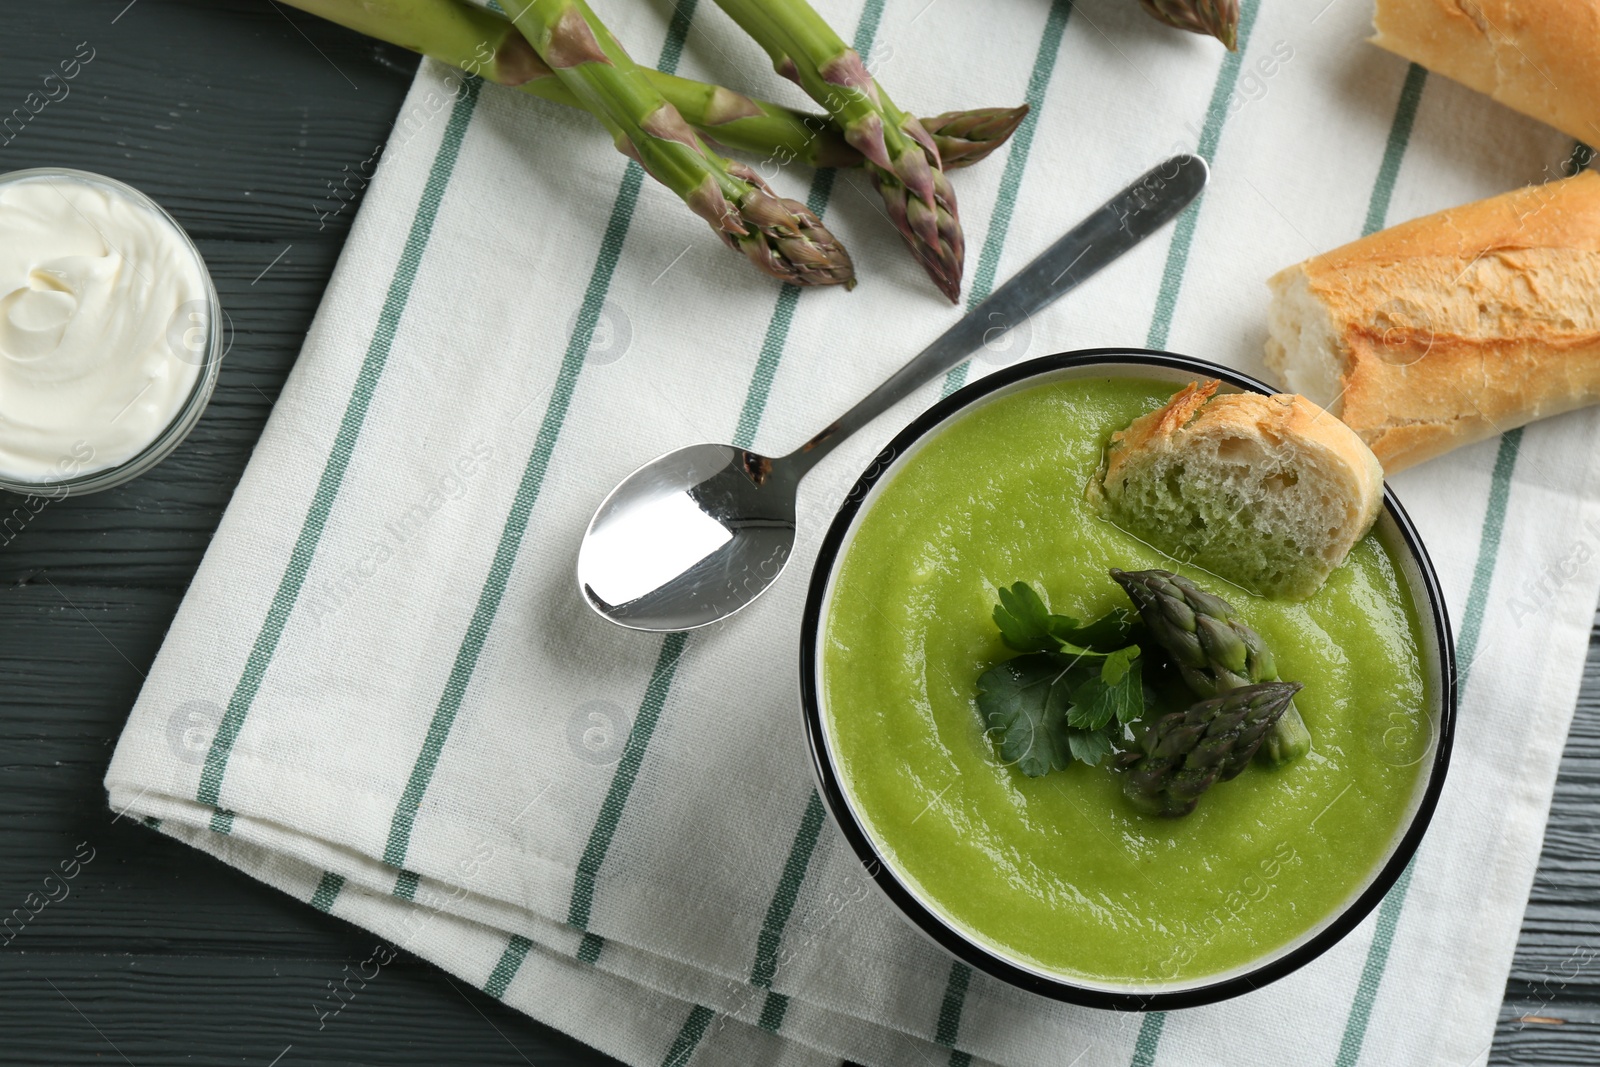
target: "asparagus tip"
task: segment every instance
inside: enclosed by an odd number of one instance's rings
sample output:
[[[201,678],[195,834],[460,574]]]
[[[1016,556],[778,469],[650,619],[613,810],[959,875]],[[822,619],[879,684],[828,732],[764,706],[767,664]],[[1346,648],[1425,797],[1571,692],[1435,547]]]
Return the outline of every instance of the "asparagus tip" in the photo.
[[[911,251],[935,285],[954,304],[959,305],[964,264],[964,243],[957,215],[954,196],[942,172],[929,168],[933,189],[932,205],[914,196],[897,174],[868,164],[868,170],[884,201],[890,218]]]
[[[1013,108],[996,107],[947,112],[920,122],[934,142],[945,171],[977,164],[1007,142],[1030,112],[1030,106],[1025,103]]]
[[[756,188],[738,205],[737,212],[745,233],[735,234],[724,229],[721,233],[726,243],[742,252],[760,269],[786,283],[801,286],[843,285],[849,291],[856,283],[853,264],[845,247],[804,204],[775,195],[754,170],[742,164],[733,164],[729,170]]]
[[[1230,51],[1237,51],[1237,28],[1240,16],[1239,0],[1141,0],[1142,5],[1148,13],[1159,21],[1176,28],[1203,35],[1215,36]]]

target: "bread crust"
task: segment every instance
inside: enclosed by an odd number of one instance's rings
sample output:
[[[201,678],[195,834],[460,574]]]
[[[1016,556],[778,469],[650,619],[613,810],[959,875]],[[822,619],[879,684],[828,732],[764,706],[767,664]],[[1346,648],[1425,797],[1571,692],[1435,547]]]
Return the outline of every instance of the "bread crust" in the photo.
[[[1189,383],[1173,396],[1166,405],[1136,419],[1125,428],[1113,433],[1108,451],[1105,481],[1120,482],[1124,474],[1124,468],[1129,458],[1142,450],[1165,445],[1185,426],[1216,392],[1220,384],[1217,379]]]
[[[1600,402],[1600,174],[1586,172],[1575,177],[1526,188],[1404,223],[1281,271],[1268,282],[1278,303],[1309,292],[1326,314],[1335,343],[1329,380],[1338,380],[1339,396],[1314,397],[1363,437],[1389,473],[1540,418]],[[1268,342],[1267,363],[1286,385],[1296,339],[1280,331],[1275,307],[1273,339]]]
[[[1357,491],[1356,510],[1361,520],[1352,542],[1370,527],[1382,502],[1384,471],[1374,454],[1348,426],[1302,395],[1283,393],[1266,396],[1255,393],[1215,394],[1219,383],[1214,380],[1185,386],[1163,407],[1137,419],[1126,428],[1113,434],[1107,457],[1104,482],[1110,486],[1124,481],[1127,464],[1141,452],[1169,448],[1180,433],[1186,438],[1231,437],[1259,438],[1275,449],[1290,444],[1349,471]]]
[[[1547,123],[1588,144],[1600,139],[1600,0],[1376,0],[1373,43],[1486,94],[1504,104]]]
[[[1217,567],[1217,574],[1263,595],[1302,599],[1315,593],[1374,522],[1382,505],[1383,471],[1376,458],[1354,432],[1306,398],[1294,394],[1218,393],[1219,381],[1189,383],[1165,404],[1112,435],[1102,477],[1091,481],[1090,496],[1109,519],[1134,522],[1152,544],[1200,566]],[[1175,516],[1123,511],[1123,501],[1149,493],[1153,478],[1216,479],[1226,471],[1239,497],[1227,499],[1228,508],[1210,519],[1235,526],[1244,539],[1223,538],[1223,554],[1209,559],[1206,553],[1216,534],[1197,545],[1187,539],[1193,528],[1205,529],[1205,505],[1184,504]],[[1292,546],[1296,562],[1270,561],[1280,541]],[[1238,509],[1257,516],[1239,519]]]

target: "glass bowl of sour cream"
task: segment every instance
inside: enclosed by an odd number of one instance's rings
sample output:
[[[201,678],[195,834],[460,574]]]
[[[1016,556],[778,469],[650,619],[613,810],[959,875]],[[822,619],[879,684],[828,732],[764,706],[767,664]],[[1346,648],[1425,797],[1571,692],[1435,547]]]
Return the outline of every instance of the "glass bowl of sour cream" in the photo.
[[[215,387],[222,355],[219,302],[210,275],[195,244],[172,217],[137,189],[103,175],[63,168],[39,168],[0,174],[0,489],[52,498],[112,488],[144,473],[171,453],[198,421]]]

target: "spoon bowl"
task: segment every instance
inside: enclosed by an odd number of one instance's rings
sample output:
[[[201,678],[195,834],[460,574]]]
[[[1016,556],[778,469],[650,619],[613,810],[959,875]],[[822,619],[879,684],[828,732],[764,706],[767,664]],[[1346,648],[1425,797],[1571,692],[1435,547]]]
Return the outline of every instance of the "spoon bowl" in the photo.
[[[725,444],[696,444],[662,455],[629,475],[602,503],[586,531],[578,557],[578,582],[589,606],[611,621],[630,628],[662,632],[693,629],[727,617],[753,601],[779,576],[793,548],[796,528],[796,480],[785,475],[791,467],[750,451]]]

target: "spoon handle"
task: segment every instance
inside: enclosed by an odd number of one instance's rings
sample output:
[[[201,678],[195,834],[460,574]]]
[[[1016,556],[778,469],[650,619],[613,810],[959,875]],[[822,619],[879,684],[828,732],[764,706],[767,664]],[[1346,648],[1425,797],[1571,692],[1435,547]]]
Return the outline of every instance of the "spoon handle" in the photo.
[[[1200,194],[1208,178],[1208,168],[1202,157],[1181,153],[1154,167],[1085,218],[856,405],[783,461],[794,466],[797,478],[851,434],[935,377],[948,371],[982,347],[995,343],[1003,334],[1078,285],[1172,219]]]

